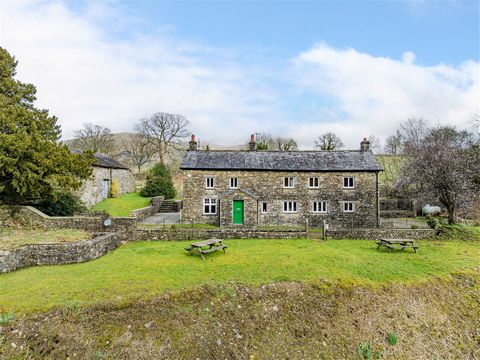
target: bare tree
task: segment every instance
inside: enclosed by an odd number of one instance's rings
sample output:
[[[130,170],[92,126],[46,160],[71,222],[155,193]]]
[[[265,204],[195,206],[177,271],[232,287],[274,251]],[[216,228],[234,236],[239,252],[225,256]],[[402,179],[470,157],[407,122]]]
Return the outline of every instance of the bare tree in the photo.
[[[382,148],[381,144],[381,140],[375,135],[370,135],[368,138],[368,139],[370,143],[370,149],[373,153],[377,153],[381,152],[381,148]]]
[[[403,142],[404,152],[408,154],[413,154],[416,150],[421,144],[428,131],[428,121],[422,118],[410,118],[400,124],[400,132],[403,138]]]
[[[271,134],[265,133],[258,133],[257,132],[256,137],[257,150],[271,150],[275,148],[275,141]]]
[[[155,149],[159,156],[161,164],[165,164],[165,156],[169,148],[170,147],[179,150],[182,145],[180,141],[185,138],[188,134],[189,121],[182,115],[159,112],[154,114],[147,118],[141,119],[135,127],[135,133],[142,134]]]
[[[478,164],[480,146],[473,142],[473,135],[466,131],[458,131],[452,127],[445,126],[427,130],[425,136],[418,139],[417,145],[410,144],[413,156],[409,156],[403,171],[403,184],[412,185],[420,199],[438,199],[445,207],[448,213],[448,220],[450,224],[454,224],[459,206],[469,205],[478,195],[480,184],[476,183],[476,178],[480,172],[480,168]]]
[[[131,164],[137,167],[139,174],[141,171],[141,167],[150,161],[155,153],[155,149],[146,137],[143,134],[133,133],[123,140],[122,145],[126,152],[128,153]]]
[[[335,134],[331,132],[328,132],[318,137],[318,140],[315,141],[315,148],[326,151],[331,151],[344,146],[344,145],[341,139]]]
[[[91,123],[84,123],[82,129],[76,130],[73,132],[75,137],[71,146],[83,151],[89,150],[95,153],[99,152],[111,155],[115,149],[115,144],[113,136],[109,128],[100,126],[101,125],[95,125]]]
[[[386,140],[384,151],[386,154],[393,155],[399,155],[403,153],[403,136],[401,132],[397,129],[395,133],[395,134],[389,136]]]
[[[298,146],[294,139],[290,138],[285,138],[279,137],[275,139],[276,150],[283,151],[294,151],[298,149]]]

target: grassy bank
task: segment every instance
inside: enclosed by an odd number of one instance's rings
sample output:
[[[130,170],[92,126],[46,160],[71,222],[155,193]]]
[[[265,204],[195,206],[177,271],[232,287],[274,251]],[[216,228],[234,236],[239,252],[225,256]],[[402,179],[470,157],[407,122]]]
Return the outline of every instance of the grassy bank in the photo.
[[[445,277],[454,272],[468,270],[480,264],[480,248],[477,243],[461,241],[420,242],[419,253],[377,251],[373,241],[350,240],[317,242],[309,240],[229,240],[225,242],[229,247],[226,254],[218,252],[207,255],[206,262],[195,256],[188,256],[184,248],[190,242],[147,242],[131,243],[97,260],[81,264],[28,268],[0,276],[0,312],[30,312],[73,303],[88,304],[112,302],[123,303],[139,298],[150,298],[166,290],[191,288],[202,284],[235,282],[253,285],[282,281],[316,282],[320,279],[337,280],[350,283],[378,285],[390,282],[413,283],[434,277]]]
[[[65,242],[71,242],[89,239],[90,235],[89,233],[81,230],[67,229],[57,229],[53,230],[41,229],[20,229],[6,228],[4,229],[0,229],[0,249],[11,249],[19,247],[23,245],[30,244],[56,243]]]
[[[108,198],[100,202],[91,208],[95,211],[105,211],[112,216],[124,217],[129,215],[131,211],[149,206],[150,202],[150,197],[142,197],[137,193],[128,193],[120,196],[116,198]]]
[[[0,358],[11,359],[239,359],[459,359],[476,359],[480,357],[478,323],[475,319],[480,319],[480,279],[478,274],[456,274],[448,279],[433,278],[420,284],[390,284],[378,287],[321,281],[311,284],[283,282],[260,286],[248,286],[233,284],[204,286],[175,293],[163,294],[152,300],[137,302],[124,306],[107,305],[81,308],[70,306],[47,313],[18,318],[4,327],[0,339]]]

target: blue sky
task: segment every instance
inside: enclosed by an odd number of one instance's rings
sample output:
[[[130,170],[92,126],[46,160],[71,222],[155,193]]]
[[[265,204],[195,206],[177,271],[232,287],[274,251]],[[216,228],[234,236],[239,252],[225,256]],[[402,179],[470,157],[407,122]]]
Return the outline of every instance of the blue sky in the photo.
[[[285,1],[145,2],[90,2],[64,1],[37,2],[5,0],[0,3],[0,43],[19,60],[18,75],[21,80],[34,83],[38,89],[38,103],[58,116],[66,139],[86,121],[110,127],[114,132],[131,131],[136,120],[157,111],[181,113],[191,121],[191,130],[206,142],[214,144],[236,144],[245,142],[250,133],[264,132],[293,137],[305,148],[311,148],[316,136],[332,130],[341,136],[348,147],[356,147],[363,136],[375,135],[383,141],[400,122],[410,117],[425,117],[433,123],[446,123],[468,128],[473,114],[480,112],[479,19],[479,1],[334,1],[289,2]]]

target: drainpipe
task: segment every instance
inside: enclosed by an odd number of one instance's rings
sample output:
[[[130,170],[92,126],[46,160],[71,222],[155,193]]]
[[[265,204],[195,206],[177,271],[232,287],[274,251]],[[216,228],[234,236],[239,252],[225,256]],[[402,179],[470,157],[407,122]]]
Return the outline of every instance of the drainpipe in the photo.
[[[376,176],[376,213],[377,223],[377,227],[380,227],[380,221],[379,196],[379,174],[377,171]]]

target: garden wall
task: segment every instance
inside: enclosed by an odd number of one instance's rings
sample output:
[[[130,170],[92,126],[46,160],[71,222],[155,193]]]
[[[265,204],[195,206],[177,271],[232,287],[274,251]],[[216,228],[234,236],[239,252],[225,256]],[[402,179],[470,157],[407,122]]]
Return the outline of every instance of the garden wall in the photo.
[[[288,230],[276,231],[268,230],[246,229],[215,229],[211,230],[201,229],[180,229],[176,230],[166,229],[138,229],[133,231],[131,240],[134,241],[159,240],[200,240],[216,238],[221,239],[245,239],[249,238],[254,239],[260,239],[277,238],[282,239],[305,238],[307,237],[307,233],[302,230]]]
[[[373,240],[383,238],[396,238],[419,239],[425,239],[434,237],[436,234],[436,230],[430,229],[406,229],[384,228],[373,228],[369,229],[357,228],[353,228],[349,229],[337,229],[327,230],[327,238],[340,239],[368,239]]]
[[[156,197],[152,197],[151,201],[151,205],[147,207],[131,211],[130,213],[130,217],[134,217],[135,218],[139,221],[144,219],[157,213],[158,213],[159,210],[164,200],[164,196],[158,196]]]
[[[76,263],[86,262],[100,257],[117,248],[121,244],[121,239],[116,233],[102,234],[90,240],[68,243],[34,244],[30,244],[11,250],[0,250],[0,273],[4,273],[31,266],[42,265],[54,265]]]

